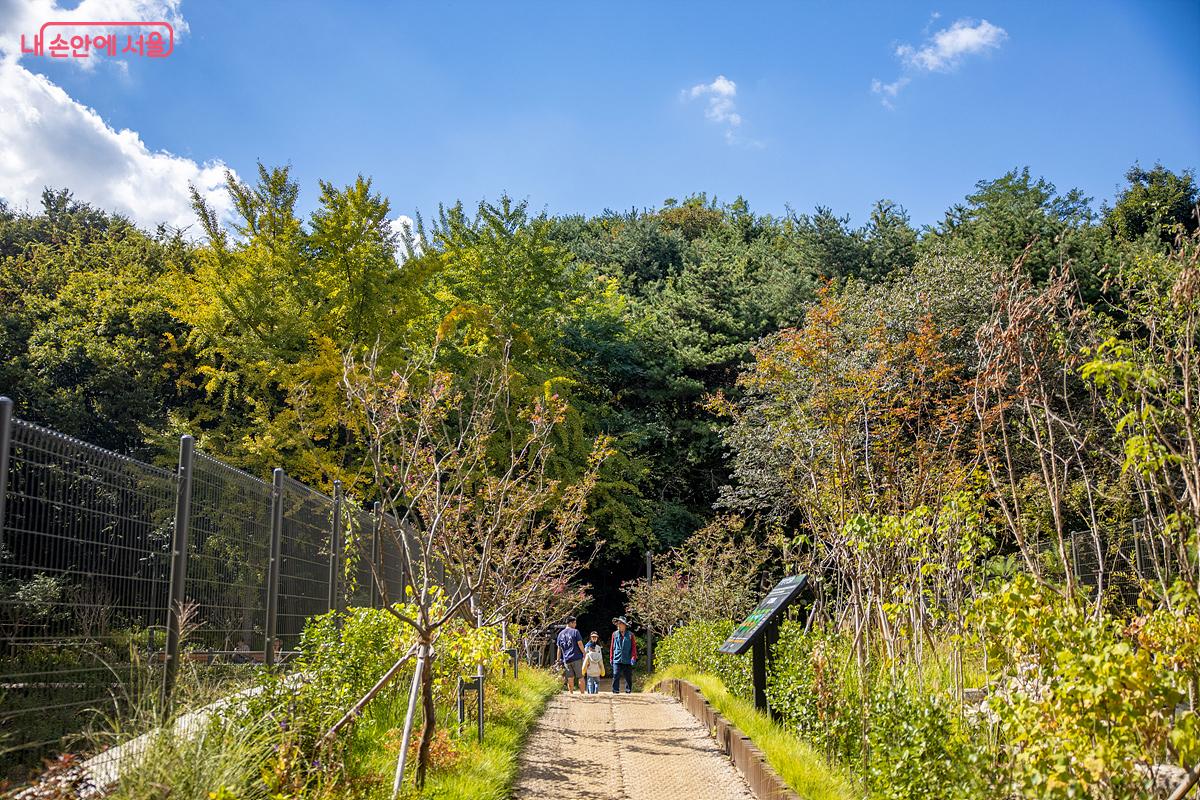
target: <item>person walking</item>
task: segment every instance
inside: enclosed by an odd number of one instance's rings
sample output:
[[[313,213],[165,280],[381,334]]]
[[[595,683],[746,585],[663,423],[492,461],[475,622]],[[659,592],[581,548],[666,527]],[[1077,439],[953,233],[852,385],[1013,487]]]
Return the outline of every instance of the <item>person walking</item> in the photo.
[[[628,621],[623,617],[619,617],[614,620],[617,627],[612,636],[610,649],[613,677],[612,690],[614,694],[620,692],[620,687],[622,676],[625,681],[625,693],[631,693],[633,685],[633,667],[637,661],[637,645],[636,638],[628,629]]]
[[[582,664],[584,655],[581,635],[578,631],[576,617],[570,616],[567,620],[567,625],[559,634],[556,640],[558,661],[564,666],[564,679],[572,695],[577,687],[582,694],[584,692]]]
[[[585,646],[585,652],[583,664],[583,670],[588,694],[597,694],[599,690],[599,679],[605,675],[604,661],[602,648],[599,642],[599,634],[594,631],[590,634],[589,641]]]

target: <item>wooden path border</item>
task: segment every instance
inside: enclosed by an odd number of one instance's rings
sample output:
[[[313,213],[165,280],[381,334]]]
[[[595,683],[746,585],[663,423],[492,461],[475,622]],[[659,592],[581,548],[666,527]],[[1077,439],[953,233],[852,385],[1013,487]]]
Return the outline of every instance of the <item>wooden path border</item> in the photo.
[[[800,796],[786,785],[782,779],[768,763],[765,756],[752,740],[719,713],[704,697],[700,689],[690,682],[679,679],[665,679],[658,685],[657,691],[676,698],[684,707],[705,726],[714,737],[720,750],[729,757],[758,800],[801,800]]]

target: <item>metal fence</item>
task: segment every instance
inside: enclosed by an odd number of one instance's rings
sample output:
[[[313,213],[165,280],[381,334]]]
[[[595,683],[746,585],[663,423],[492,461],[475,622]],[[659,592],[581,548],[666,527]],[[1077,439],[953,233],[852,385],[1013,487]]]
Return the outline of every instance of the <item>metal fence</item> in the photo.
[[[19,773],[84,725],[90,709],[120,713],[121,701],[153,678],[164,702],[169,704],[178,665],[274,664],[295,649],[308,618],[347,604],[376,606],[402,598],[405,578],[400,538],[384,534],[391,520],[344,497],[339,484],[332,498],[275,470],[270,483],[195,450],[191,437],[183,437],[176,471],[148,464],[13,417],[11,400],[0,399],[0,778],[22,779]]]
[[[1089,591],[1094,591],[1101,583],[1108,600],[1130,608],[1135,606],[1146,582],[1168,584],[1179,572],[1181,566],[1165,541],[1148,528],[1144,518],[1134,518],[1130,527],[1117,527],[1106,530],[1097,539],[1091,531],[1070,530],[1063,539],[1072,572],[1080,585]],[[1056,564],[1060,561],[1057,539],[1044,535],[1033,543],[1034,549],[1045,564]]]

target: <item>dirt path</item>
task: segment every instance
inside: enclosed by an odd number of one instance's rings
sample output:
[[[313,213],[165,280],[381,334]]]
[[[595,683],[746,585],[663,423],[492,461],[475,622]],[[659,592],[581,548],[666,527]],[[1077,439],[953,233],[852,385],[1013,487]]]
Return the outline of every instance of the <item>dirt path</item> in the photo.
[[[552,699],[524,749],[514,797],[523,800],[548,798],[570,800],[754,800],[752,795],[727,758],[719,751],[703,726],[674,700],[658,693],[616,695],[605,693],[590,696],[562,694]]]

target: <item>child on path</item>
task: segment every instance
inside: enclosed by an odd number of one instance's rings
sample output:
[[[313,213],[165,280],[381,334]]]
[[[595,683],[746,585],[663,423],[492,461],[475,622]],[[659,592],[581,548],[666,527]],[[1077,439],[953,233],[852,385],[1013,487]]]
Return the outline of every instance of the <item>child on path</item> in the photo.
[[[599,634],[593,631],[590,635],[590,641],[585,645],[584,664],[584,672],[588,694],[597,694],[599,690],[599,679],[605,675],[605,671],[602,648],[599,642]]]

